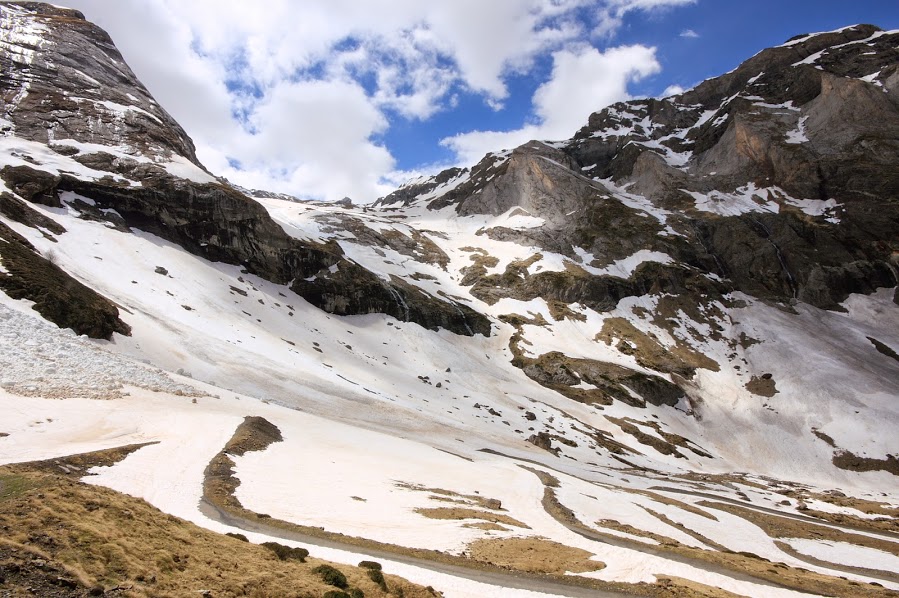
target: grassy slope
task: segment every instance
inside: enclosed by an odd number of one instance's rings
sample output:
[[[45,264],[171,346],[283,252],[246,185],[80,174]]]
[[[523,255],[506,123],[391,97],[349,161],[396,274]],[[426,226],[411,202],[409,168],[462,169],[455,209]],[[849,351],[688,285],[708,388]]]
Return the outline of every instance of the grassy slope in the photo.
[[[206,530],[180,519],[163,513],[142,500],[77,481],[83,472],[64,473],[58,462],[0,467],[0,590],[23,594],[25,585],[43,587],[42,595],[77,596],[88,595],[89,589],[100,588],[112,594],[155,597],[196,595],[265,597],[284,596],[320,597],[335,588],[324,583],[312,570],[325,562],[311,557],[304,563],[280,560],[268,549]],[[431,598],[433,592],[391,575],[385,575],[390,594],[385,594],[362,568],[330,563],[346,575],[350,588],[359,588],[367,597],[402,596],[409,598]],[[82,455],[79,470],[89,464]]]

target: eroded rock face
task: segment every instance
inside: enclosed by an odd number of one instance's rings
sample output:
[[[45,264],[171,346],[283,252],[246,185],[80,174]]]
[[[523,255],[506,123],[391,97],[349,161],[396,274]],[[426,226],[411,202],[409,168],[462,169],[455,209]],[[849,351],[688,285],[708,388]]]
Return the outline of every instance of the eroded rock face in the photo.
[[[76,332],[94,338],[111,340],[113,333],[130,335],[131,327],[121,320],[116,305],[73,278],[50,260],[39,254],[29,242],[0,221],[0,256],[5,272],[0,272],[0,290],[14,299],[24,299],[34,302],[33,309],[61,328],[70,328]]]
[[[426,328],[433,329],[443,328],[469,336],[476,334],[491,335],[491,324],[488,318],[465,304],[448,298],[444,301],[436,300],[417,288],[395,277],[387,281],[349,261],[341,261],[335,268],[322,271],[311,280],[296,279],[290,288],[311,303],[337,315],[348,315],[372,313],[384,313],[404,322],[414,322]]]
[[[106,32],[89,21],[78,11],[35,2],[15,3],[2,3],[4,38],[8,45],[0,55],[0,67],[6,76],[0,79],[0,93],[6,118],[12,123],[18,136],[54,147],[75,149],[80,144],[95,144],[123,148],[126,153],[143,156],[180,156],[198,166],[193,143],[180,126],[154,99],[129,68]]]

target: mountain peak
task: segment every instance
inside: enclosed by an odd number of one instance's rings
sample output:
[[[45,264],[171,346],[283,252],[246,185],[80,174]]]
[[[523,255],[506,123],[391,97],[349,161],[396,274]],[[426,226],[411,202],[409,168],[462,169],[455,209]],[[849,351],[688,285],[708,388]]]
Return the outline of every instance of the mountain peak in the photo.
[[[0,81],[0,90],[4,103],[4,121],[17,135],[46,145],[62,156],[71,156],[88,168],[114,171],[121,161],[130,162],[157,163],[183,173],[194,170],[196,178],[212,180],[197,160],[193,143],[181,127],[154,99],[129,68],[105,31],[86,20],[80,12],[41,3],[1,2],[0,7],[0,42],[4,50],[0,56],[0,67],[9,75]]]

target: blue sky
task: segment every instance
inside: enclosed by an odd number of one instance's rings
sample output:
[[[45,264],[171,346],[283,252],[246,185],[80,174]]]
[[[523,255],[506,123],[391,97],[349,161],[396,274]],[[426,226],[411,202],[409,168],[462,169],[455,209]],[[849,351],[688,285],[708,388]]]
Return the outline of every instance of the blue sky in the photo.
[[[200,158],[210,170],[244,186],[287,192],[303,198],[373,200],[412,176],[456,164],[470,165],[488,151],[512,147],[533,138],[568,138],[594,110],[627,98],[661,95],[675,87],[687,88],[706,78],[731,70],[754,53],[801,33],[830,30],[861,22],[899,30],[899,1],[774,0],[520,0],[303,0],[269,0],[262,12],[243,0],[72,0],[68,3],[105,28],[148,89],[194,138]]]

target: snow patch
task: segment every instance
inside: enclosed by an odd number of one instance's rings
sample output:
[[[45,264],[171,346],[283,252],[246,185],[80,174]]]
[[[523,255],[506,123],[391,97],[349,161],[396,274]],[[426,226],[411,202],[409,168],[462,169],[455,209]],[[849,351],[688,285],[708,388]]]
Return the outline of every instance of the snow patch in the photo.
[[[170,162],[158,164],[164,169],[173,176],[193,181],[202,184],[218,183],[217,179],[200,168],[182,156],[173,155]]]
[[[899,571],[899,556],[875,549],[842,542],[799,538],[786,538],[782,540],[798,552],[828,562],[840,564],[847,563],[866,568],[887,571]]]
[[[779,212],[779,205],[769,199],[767,189],[757,189],[754,183],[750,182],[746,185],[737,189],[732,193],[726,193],[718,191],[712,191],[706,194],[694,191],[681,190],[694,198],[696,210],[718,214],[724,216],[733,216],[753,212]]]
[[[805,125],[809,117],[805,116],[800,118],[797,125],[797,129],[788,132],[786,138],[786,143],[791,144],[801,144],[809,141],[808,136],[807,138]]]

